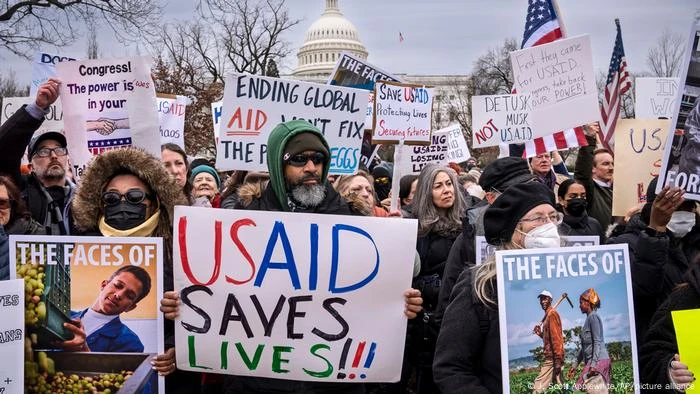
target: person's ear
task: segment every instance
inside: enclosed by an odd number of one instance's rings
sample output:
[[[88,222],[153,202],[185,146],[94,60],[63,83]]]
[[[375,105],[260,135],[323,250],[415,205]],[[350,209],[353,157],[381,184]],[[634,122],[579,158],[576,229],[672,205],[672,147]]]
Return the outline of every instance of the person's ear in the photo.
[[[110,282],[107,280],[103,280],[101,283],[101,290],[105,288],[104,287]]]

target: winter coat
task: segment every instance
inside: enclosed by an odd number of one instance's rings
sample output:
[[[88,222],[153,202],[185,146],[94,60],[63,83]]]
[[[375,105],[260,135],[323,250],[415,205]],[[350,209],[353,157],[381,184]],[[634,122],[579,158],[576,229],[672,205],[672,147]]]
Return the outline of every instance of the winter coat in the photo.
[[[647,227],[640,215],[635,215],[630,219],[621,235],[610,238],[607,243],[612,244],[627,243],[629,247],[635,316],[635,322],[638,348],[641,344],[653,314],[656,309],[682,280],[684,274],[689,267],[687,260],[680,248],[678,242],[670,232],[657,235]]]
[[[29,217],[22,217],[14,219],[13,223],[8,223],[7,229],[0,224],[0,280],[8,280],[10,277],[10,267],[14,267],[14,264],[10,264],[9,257],[9,235],[45,235],[45,230],[35,221]]]
[[[670,383],[668,372],[669,364],[674,355],[679,353],[671,312],[675,310],[700,309],[700,265],[697,261],[684,276],[684,283],[675,290],[656,311],[651,319],[647,333],[639,354],[640,368],[640,380],[644,383],[661,385],[663,387]],[[676,391],[669,389],[658,389],[650,392],[678,393]],[[697,375],[699,371],[692,371]]]
[[[433,364],[433,377],[442,394],[454,394],[458,393],[473,394],[502,393],[498,310],[487,307],[477,298],[473,291],[472,271],[468,269],[462,272],[453,290],[451,300],[444,314],[440,333],[437,340],[435,356]]]
[[[52,204],[53,200],[37,178],[32,174],[25,176],[21,175],[20,170],[21,160],[34,133],[42,125],[43,119],[37,120],[28,113],[24,105],[0,126],[0,172],[11,176],[20,189],[22,198],[26,203],[33,218],[41,225],[45,227],[47,233],[55,235],[65,235],[75,233],[71,221],[70,206],[76,187],[72,182],[66,182],[65,189],[65,196],[62,206],[57,207]]]
[[[563,223],[560,225],[559,230],[560,235],[565,236],[599,236],[600,244],[605,244],[605,233],[601,225],[595,218],[588,216],[585,211],[582,216],[573,216],[568,214],[564,214]]]
[[[589,215],[597,220],[605,231],[612,222],[612,188],[604,187],[595,182],[592,177],[592,173],[594,154],[596,147],[596,141],[595,136],[586,136],[588,146],[579,148],[579,152],[576,160],[575,169],[575,179],[584,185],[586,192],[588,206],[587,211]]]

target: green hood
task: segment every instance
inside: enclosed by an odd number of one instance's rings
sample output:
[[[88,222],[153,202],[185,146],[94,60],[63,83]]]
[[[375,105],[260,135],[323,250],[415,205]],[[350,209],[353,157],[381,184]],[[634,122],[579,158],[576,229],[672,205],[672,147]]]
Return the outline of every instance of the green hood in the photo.
[[[316,134],[330,153],[330,148],[321,131],[310,123],[304,120],[291,120],[278,125],[273,129],[268,138],[267,145],[267,162],[270,178],[270,183],[281,206],[282,210],[289,211],[288,199],[284,177],[284,163],[283,159],[284,149],[288,141],[296,135],[307,132]],[[324,186],[327,181],[327,176],[329,169],[330,157],[327,157],[323,167],[322,180]]]

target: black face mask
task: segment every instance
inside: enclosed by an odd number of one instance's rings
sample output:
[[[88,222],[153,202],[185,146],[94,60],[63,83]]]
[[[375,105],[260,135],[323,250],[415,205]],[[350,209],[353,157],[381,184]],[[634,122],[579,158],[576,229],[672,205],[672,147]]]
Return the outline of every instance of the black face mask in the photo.
[[[132,204],[126,202],[122,202],[113,206],[106,206],[104,216],[106,224],[118,230],[126,230],[131,229],[140,225],[146,221],[146,205],[142,203]]]
[[[572,198],[574,199],[567,200],[567,204],[565,208],[567,213],[573,216],[582,216],[585,211],[587,207],[587,203],[586,199],[578,198]]]

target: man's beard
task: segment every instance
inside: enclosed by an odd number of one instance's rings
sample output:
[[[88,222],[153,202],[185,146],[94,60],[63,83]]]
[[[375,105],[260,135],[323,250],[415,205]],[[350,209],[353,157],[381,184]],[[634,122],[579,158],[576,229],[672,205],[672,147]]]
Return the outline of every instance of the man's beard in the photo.
[[[321,184],[319,178],[313,175],[303,177],[297,184],[287,186],[291,189],[291,194],[294,200],[301,205],[307,207],[315,207],[321,204],[325,197],[325,187]],[[303,182],[309,179],[318,179],[320,183],[308,185]]]
[[[40,179],[51,181],[59,181],[65,179],[66,172],[64,168],[58,163],[52,163],[42,172],[38,170],[37,175]]]

